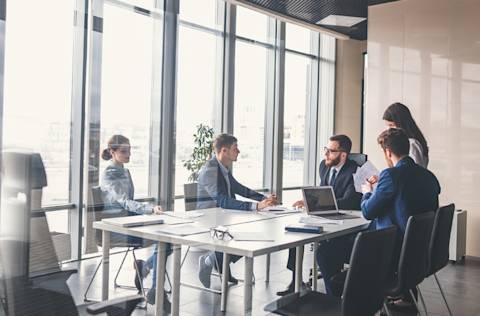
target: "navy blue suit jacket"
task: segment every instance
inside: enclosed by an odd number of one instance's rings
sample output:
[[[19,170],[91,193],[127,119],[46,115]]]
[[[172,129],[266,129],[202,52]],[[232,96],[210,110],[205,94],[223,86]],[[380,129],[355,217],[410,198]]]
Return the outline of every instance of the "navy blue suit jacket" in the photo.
[[[244,186],[237,181],[229,171],[228,175],[230,184],[230,196],[228,193],[228,186],[217,159],[213,156],[202,168],[199,174],[198,187],[198,197],[197,208],[200,209],[218,207],[229,209],[243,210],[248,211],[252,209],[252,203],[243,201],[237,200],[235,194],[258,201],[265,199],[265,196]]]
[[[334,183],[333,188],[337,202],[338,208],[345,210],[360,210],[360,203],[362,196],[362,194],[355,191],[354,183],[352,175],[356,172],[358,165],[354,161],[347,159],[345,163],[338,174],[336,175],[336,179]],[[331,168],[326,166],[324,160],[322,160],[319,170],[320,177],[322,186],[328,185],[327,181],[330,176],[330,172],[329,174]]]
[[[439,205],[438,196],[440,193],[440,186],[436,177],[428,170],[416,164],[413,159],[407,156],[400,160],[395,167],[389,168],[384,170],[380,173],[378,183],[374,192],[364,194],[362,199],[361,206],[363,216],[367,219],[373,220],[369,229],[382,229],[393,225],[397,227],[397,235],[392,268],[395,268],[399,257],[407,222],[410,216],[427,212],[436,211]]]

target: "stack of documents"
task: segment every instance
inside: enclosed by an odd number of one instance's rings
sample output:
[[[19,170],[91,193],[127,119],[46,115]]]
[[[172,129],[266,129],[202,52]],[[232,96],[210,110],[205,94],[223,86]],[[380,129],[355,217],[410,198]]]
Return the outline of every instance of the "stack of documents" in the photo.
[[[306,224],[312,226],[321,226],[326,224],[341,225],[343,224],[343,220],[339,220],[327,219],[319,217],[313,216],[302,216],[299,221],[301,223]]]
[[[355,190],[360,193],[362,192],[361,186],[370,178],[375,175],[375,176],[379,176],[379,172],[377,168],[369,161],[365,162],[361,167],[358,167],[356,173],[354,174],[353,175]]]
[[[287,207],[280,205],[276,205],[278,206],[270,206],[262,209],[261,212],[270,212],[276,214],[284,214],[297,213],[301,212],[301,209],[292,207]]]

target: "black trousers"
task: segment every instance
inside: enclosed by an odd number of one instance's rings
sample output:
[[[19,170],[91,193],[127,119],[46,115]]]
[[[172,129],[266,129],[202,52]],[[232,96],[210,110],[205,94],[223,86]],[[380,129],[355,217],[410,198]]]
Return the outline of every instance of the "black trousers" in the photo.
[[[221,273],[222,273],[223,265],[223,253],[221,252],[215,252],[215,256],[218,264],[217,270]],[[235,255],[230,255],[229,262],[229,264],[233,262],[234,263],[241,259],[241,256]]]

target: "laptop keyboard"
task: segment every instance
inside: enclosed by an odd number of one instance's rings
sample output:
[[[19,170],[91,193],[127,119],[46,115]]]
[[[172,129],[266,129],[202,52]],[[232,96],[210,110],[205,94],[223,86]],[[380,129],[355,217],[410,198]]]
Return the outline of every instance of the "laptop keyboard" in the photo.
[[[339,220],[352,219],[359,218],[359,216],[357,216],[349,214],[338,213],[336,214],[312,214],[315,216],[331,220]]]

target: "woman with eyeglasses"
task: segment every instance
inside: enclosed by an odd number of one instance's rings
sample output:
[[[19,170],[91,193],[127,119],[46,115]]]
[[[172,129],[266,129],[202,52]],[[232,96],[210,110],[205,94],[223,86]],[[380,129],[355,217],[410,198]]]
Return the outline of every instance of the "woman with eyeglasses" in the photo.
[[[101,186],[105,203],[104,212],[110,216],[115,215],[121,216],[145,214],[159,214],[163,212],[162,207],[158,205],[145,204],[134,200],[134,185],[129,170],[123,166],[130,161],[131,149],[130,142],[128,138],[122,135],[113,135],[108,142],[108,147],[102,151],[102,159],[110,161],[109,165],[105,169],[101,178]],[[155,304],[156,274],[156,264],[158,252],[156,245],[153,254],[147,261],[139,260],[136,261],[140,276],[143,280],[152,269],[153,284],[147,295],[147,302],[151,304]],[[111,234],[111,240],[117,238],[124,241],[128,239],[128,243],[143,245],[145,240],[137,237],[118,234]],[[135,284],[139,292],[142,290],[142,283],[135,273]],[[170,304],[166,296],[164,299],[164,309],[169,312],[170,308]],[[167,247],[167,256],[172,252],[170,243]]]
[[[429,160],[429,150],[426,139],[414,120],[408,107],[401,103],[397,102],[390,105],[385,111],[383,115],[383,119],[388,129],[389,128],[400,128],[404,130],[409,138],[410,144],[410,149],[409,156],[419,165],[425,168],[427,168]]]

